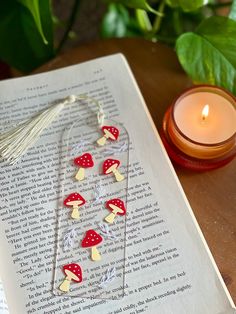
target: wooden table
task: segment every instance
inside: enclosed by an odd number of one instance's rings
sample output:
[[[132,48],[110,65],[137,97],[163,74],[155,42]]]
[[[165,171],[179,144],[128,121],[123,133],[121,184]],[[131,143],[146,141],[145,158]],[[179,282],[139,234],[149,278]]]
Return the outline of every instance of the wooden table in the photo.
[[[182,70],[172,49],[160,44],[156,44],[140,39],[112,39],[114,40],[101,41],[79,47],[60,56],[37,70],[37,72],[46,71],[74,64],[117,52],[122,52],[127,58],[158,129],[161,129],[163,114],[172,101],[182,90],[191,85],[190,81]],[[176,171],[202,230],[222,275],[231,294],[236,303],[236,159],[223,168],[209,172],[201,173],[195,173],[191,171],[185,170],[175,165]]]

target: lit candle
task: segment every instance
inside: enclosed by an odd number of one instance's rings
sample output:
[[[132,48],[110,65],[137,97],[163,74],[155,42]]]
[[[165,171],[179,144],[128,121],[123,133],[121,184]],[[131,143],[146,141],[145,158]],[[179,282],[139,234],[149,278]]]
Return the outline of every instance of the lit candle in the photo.
[[[169,153],[172,149],[171,158],[177,153],[178,157],[176,161],[183,159],[191,164],[197,161],[193,159],[198,159],[197,165],[201,160],[201,164],[207,165],[206,169],[216,167],[222,165],[233,158],[236,153],[236,105],[234,96],[230,94],[222,89],[212,86],[196,86],[183,93],[174,103],[166,113],[163,124],[164,136],[165,134],[164,143]],[[187,156],[191,157],[189,160]]]
[[[208,116],[209,112],[209,105],[207,105],[209,104],[205,105],[202,111],[202,113],[201,117],[203,122],[205,121]]]

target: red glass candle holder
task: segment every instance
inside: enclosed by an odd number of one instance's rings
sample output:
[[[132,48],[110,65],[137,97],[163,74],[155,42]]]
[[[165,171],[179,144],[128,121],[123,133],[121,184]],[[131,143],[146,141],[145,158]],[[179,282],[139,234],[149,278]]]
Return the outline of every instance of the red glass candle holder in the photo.
[[[234,108],[235,116],[236,118],[236,104],[234,96],[223,89],[214,86],[204,85],[200,85],[189,89],[184,92],[174,101],[165,114],[163,121],[163,127],[160,135],[169,156],[173,161],[182,166],[189,169],[199,171],[212,170],[223,166],[231,161],[236,155],[236,119],[235,122],[235,130],[232,135],[223,141],[213,143],[199,142],[187,136],[182,131],[177,125],[175,115],[175,109],[179,102],[183,100],[187,96],[196,93],[212,93],[220,96],[227,100]],[[222,129],[225,125],[219,125]]]

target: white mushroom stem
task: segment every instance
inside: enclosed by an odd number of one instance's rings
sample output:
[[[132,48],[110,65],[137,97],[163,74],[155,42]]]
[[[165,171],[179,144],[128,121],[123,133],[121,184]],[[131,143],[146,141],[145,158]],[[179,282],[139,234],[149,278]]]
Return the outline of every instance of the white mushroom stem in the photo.
[[[77,219],[77,221],[80,217],[80,214],[78,209],[79,207],[79,206],[75,204],[73,205],[73,209],[71,215],[71,216],[73,219]]]
[[[106,142],[106,140],[110,137],[106,134],[104,134],[104,136],[97,140],[97,144],[100,146],[104,146]]]
[[[97,246],[93,246],[91,249],[91,258],[93,261],[97,261],[101,260],[101,256],[99,252],[96,247]]]
[[[112,224],[113,223],[115,218],[117,214],[117,212],[113,211],[108,215],[106,216],[104,220],[107,222]]]
[[[71,280],[72,279],[67,276],[62,283],[59,288],[62,292],[68,292],[70,287]]]
[[[124,176],[121,174],[120,173],[117,169],[114,169],[113,172],[114,176],[115,174],[116,181],[120,182],[121,181],[124,179]]]
[[[82,181],[84,179],[85,175],[85,169],[81,167],[81,169],[80,167],[75,177],[77,179],[75,180]]]

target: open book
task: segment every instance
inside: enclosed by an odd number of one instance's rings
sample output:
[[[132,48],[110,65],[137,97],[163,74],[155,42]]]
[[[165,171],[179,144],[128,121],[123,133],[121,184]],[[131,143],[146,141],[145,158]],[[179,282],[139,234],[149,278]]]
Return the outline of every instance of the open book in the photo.
[[[235,307],[217,268],[162,144],[134,78],[124,57],[118,54],[51,72],[0,82],[0,126],[2,131],[48,106],[48,103],[72,94],[86,94],[100,100],[109,119],[113,119],[124,125],[128,132],[132,146],[129,157],[129,177],[126,231],[126,246],[124,296],[118,300],[81,298],[55,295],[52,291],[53,283],[55,250],[59,160],[58,154],[59,138],[64,127],[82,115],[86,116],[86,109],[77,103],[65,109],[42,135],[39,143],[31,148],[16,165],[12,166],[2,163],[0,167],[0,273],[10,314],[63,314],[86,313],[116,314],[120,313],[135,314],[141,313],[154,314],[224,314],[235,313]],[[3,300],[0,304],[1,313],[5,313],[3,309]]]

